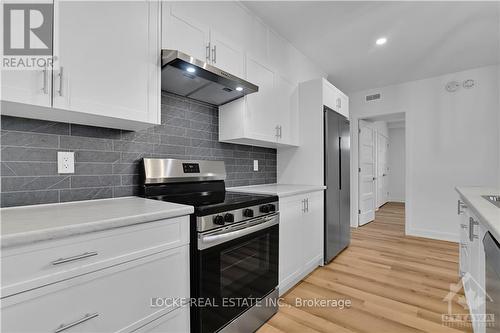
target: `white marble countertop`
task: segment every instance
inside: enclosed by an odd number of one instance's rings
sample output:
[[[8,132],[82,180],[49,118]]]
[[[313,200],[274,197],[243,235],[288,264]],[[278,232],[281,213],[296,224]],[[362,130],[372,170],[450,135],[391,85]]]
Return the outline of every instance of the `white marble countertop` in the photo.
[[[465,203],[477,216],[480,220],[480,221],[497,240],[500,240],[500,208],[499,208],[481,196],[484,195],[500,195],[500,189],[481,187],[457,187],[456,189]]]
[[[195,208],[189,206],[136,197],[125,197],[120,198],[105,199],[40,205],[24,206],[0,209],[1,243],[2,248],[32,243],[40,241],[65,237],[153,221],[192,214]]]
[[[281,184],[265,184],[261,185],[253,185],[249,186],[235,187],[228,188],[225,190],[232,192],[249,193],[262,194],[277,195],[282,198],[299,194],[312,192],[316,191],[320,191],[326,189],[326,186],[318,185],[303,185]]]

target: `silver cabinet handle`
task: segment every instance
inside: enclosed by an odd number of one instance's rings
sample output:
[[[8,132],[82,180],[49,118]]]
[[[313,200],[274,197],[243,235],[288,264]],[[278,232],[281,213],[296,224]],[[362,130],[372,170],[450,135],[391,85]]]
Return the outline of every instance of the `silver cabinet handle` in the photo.
[[[42,71],[43,77],[43,86],[42,90],[44,94],[48,94],[48,70],[46,66]]]
[[[463,229],[467,229],[467,225],[465,224],[460,224],[460,227]]]
[[[339,108],[340,110],[341,106],[341,98],[337,98],[337,108]]]
[[[280,124],[279,129],[279,138],[282,138],[282,127]]]
[[[98,317],[99,315],[98,313],[94,313],[92,314],[87,314],[82,318],[71,323],[67,324],[61,324],[58,328],[54,330],[54,333],[58,333],[66,330],[70,328],[80,324],[94,318]]]
[[[209,42],[206,47],[206,61],[209,62],[210,60],[210,54],[211,46],[210,42]]]
[[[52,265],[57,265],[65,263],[83,259],[94,256],[95,256],[99,254],[96,252],[87,252],[82,254],[70,257],[64,258],[60,258],[52,262]]]
[[[279,213],[275,213],[274,215],[263,217],[248,221],[242,225],[235,225],[212,232],[211,232],[198,236],[198,249],[203,250],[228,241],[268,228],[277,224],[279,224]]]
[[[279,125],[276,125],[275,130],[276,133],[275,134],[276,138],[279,138]]]
[[[59,87],[58,92],[59,96],[63,96],[63,67],[61,66],[58,74],[59,80]]]
[[[216,45],[214,45],[212,49],[212,59],[213,63],[216,63]]]
[[[464,249],[468,248],[467,247],[467,244],[465,243],[460,243],[460,247]]]
[[[309,203],[308,198],[305,199],[306,207],[306,212],[309,212]]]
[[[306,211],[306,199],[303,199],[302,202],[302,212],[305,213]]]

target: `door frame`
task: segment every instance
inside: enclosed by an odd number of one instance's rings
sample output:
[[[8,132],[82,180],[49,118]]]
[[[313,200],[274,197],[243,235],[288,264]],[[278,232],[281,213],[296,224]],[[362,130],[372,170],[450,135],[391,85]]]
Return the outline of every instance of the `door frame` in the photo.
[[[376,117],[403,114],[405,115],[405,234],[408,234],[411,229],[412,221],[413,201],[411,196],[413,185],[409,176],[413,172],[412,163],[412,146],[410,140],[412,132],[411,124],[408,120],[408,113],[404,110],[393,110],[395,111],[372,114],[373,113],[364,113],[356,115],[351,113],[351,124],[357,124],[357,129],[352,128],[351,131],[351,227],[356,228],[359,226],[358,222],[359,196],[358,192],[359,184],[358,170],[359,168],[359,120],[368,119]]]

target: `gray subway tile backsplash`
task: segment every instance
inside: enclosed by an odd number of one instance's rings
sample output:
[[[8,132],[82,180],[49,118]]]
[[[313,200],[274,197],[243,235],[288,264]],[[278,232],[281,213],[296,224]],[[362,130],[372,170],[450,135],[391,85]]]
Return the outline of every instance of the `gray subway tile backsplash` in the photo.
[[[218,142],[218,113],[215,107],[173,95],[162,94],[162,124],[138,132],[4,116],[1,117],[1,207],[97,199],[134,195],[139,194],[140,187],[139,163],[143,157],[194,159],[213,159],[225,161],[228,175],[226,182],[227,186],[241,186],[276,182],[276,150],[272,149],[224,143]],[[75,173],[67,175],[57,174],[57,151],[75,151]],[[259,171],[253,172],[253,159],[259,160]]]

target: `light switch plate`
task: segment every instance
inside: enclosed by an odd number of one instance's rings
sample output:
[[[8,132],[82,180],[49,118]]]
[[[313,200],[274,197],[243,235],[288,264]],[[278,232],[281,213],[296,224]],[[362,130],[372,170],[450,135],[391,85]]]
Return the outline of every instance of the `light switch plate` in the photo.
[[[253,171],[258,171],[258,160],[254,160],[253,163]]]
[[[74,152],[58,152],[57,155],[58,168],[58,172],[59,174],[63,174],[74,173],[74,165],[75,161],[74,156]]]

